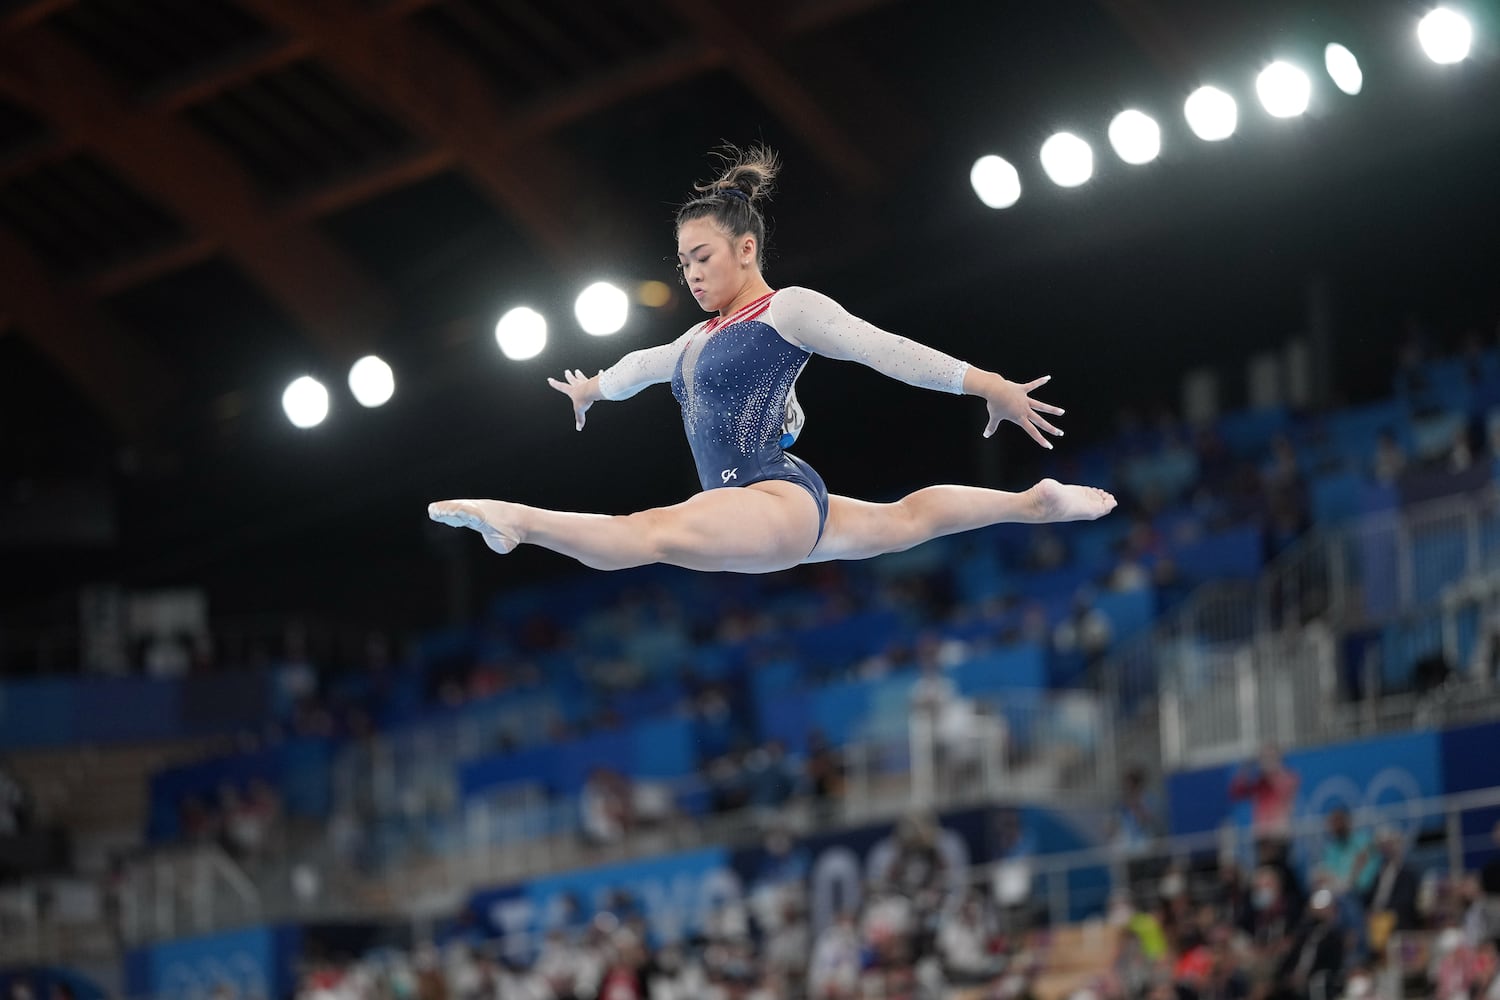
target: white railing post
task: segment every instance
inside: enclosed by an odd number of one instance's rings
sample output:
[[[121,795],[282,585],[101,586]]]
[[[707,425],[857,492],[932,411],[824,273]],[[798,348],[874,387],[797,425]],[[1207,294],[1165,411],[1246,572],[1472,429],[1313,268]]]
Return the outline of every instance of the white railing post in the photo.
[[[1183,760],[1182,720],[1180,716],[1180,697],[1174,689],[1169,689],[1160,695],[1160,710],[1161,752],[1164,764],[1169,768],[1180,766]]]
[[[910,801],[913,808],[922,808],[931,804],[936,794],[936,773],[934,740],[935,730],[930,714],[922,709],[911,713],[908,728],[911,759],[910,764]]]
[[[1254,658],[1249,647],[1235,651],[1234,660],[1236,687],[1236,697],[1241,724],[1240,743],[1243,753],[1252,754],[1260,742],[1260,730],[1258,688]]]

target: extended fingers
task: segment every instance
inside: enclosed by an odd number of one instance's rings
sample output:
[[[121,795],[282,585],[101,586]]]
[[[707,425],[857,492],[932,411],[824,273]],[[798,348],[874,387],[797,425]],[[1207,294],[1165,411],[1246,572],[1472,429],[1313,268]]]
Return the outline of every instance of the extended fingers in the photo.
[[[1040,431],[1035,424],[1028,420],[1023,422],[1021,425],[1026,432],[1039,444],[1043,447],[1049,450],[1053,450],[1053,445],[1043,437]]]
[[[1059,429],[1043,418],[1035,414],[1032,414],[1030,420],[1032,424],[1056,436],[1063,436],[1063,432]]]
[[[1038,411],[1058,416],[1064,415],[1066,411],[1063,408],[1037,400],[1028,399],[1032,409]]]

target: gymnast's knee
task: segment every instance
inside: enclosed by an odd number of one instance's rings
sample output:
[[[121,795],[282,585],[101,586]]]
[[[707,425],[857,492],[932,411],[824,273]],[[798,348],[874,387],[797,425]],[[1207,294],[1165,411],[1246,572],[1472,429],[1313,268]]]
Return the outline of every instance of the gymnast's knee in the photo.
[[[901,499],[887,505],[885,510],[886,520],[885,530],[881,533],[887,545],[883,552],[890,553],[903,552],[933,537],[933,528],[930,518],[923,509],[922,498],[917,494],[909,494]]]

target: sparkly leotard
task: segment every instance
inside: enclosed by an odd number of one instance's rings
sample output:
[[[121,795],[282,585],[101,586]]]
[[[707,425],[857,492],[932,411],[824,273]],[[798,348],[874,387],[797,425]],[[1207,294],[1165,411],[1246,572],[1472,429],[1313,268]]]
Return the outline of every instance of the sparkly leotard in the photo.
[[[807,490],[819,507],[819,539],[828,515],[828,491],[815,470],[782,448],[783,428],[792,387],[811,354],[857,361],[907,383],[960,395],[968,365],[940,352],[879,329],[847,313],[832,299],[807,289],[794,287],[767,294],[727,317],[717,317],[695,326],[670,344],[631,353],[600,375],[599,389],[606,400],[624,399],[650,384],[671,381],[704,490],[744,485],[772,479],[793,482]]]

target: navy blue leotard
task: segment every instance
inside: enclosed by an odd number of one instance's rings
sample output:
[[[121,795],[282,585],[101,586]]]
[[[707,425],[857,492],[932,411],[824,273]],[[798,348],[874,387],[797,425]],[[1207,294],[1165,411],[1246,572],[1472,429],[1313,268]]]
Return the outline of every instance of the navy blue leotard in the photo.
[[[828,491],[820,476],[807,463],[785,451],[782,442],[792,387],[811,354],[859,362],[909,384],[961,395],[968,365],[946,354],[882,330],[850,314],[829,297],[804,288],[791,287],[765,295],[728,316],[699,323],[671,343],[633,352],[599,375],[599,389],[604,399],[617,400],[632,396],[646,386],[669,381],[682,410],[683,421],[703,490],[733,487],[769,480],[791,481],[806,489],[818,505],[820,540],[828,517]]]
[[[681,406],[684,427],[704,490],[740,486],[767,480],[782,480],[798,484],[812,496],[819,510],[819,540],[826,525],[829,506],[827,486],[811,465],[783,450],[782,441],[788,397],[810,354],[785,339],[764,320],[773,296],[769,293],[726,318],[710,320],[691,332],[675,364],[671,382],[673,394]]]

